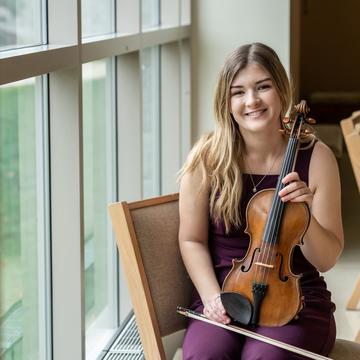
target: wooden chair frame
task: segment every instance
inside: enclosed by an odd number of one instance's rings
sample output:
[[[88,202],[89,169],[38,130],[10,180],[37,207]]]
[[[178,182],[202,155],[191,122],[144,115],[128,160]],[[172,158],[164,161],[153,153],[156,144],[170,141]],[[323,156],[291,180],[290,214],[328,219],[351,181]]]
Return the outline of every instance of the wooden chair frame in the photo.
[[[186,319],[176,313],[176,305],[188,306],[188,303],[179,303],[173,306],[173,311],[170,315],[174,320],[175,324],[171,324],[171,332],[168,328],[163,331],[159,311],[156,307],[153,291],[149,277],[148,270],[144,261],[141,247],[133,217],[137,210],[145,211],[158,206],[167,205],[171,204],[176,205],[177,213],[174,217],[174,221],[178,221],[178,194],[174,194],[131,203],[123,202],[109,205],[109,210],[124,272],[129,286],[129,290],[138,327],[140,336],[146,359],[166,359],[166,353],[162,339],[171,333],[186,328]],[[184,277],[186,272],[181,259],[181,264],[174,263],[175,279],[180,276]],[[184,291],[183,299],[179,299],[179,301],[189,301],[190,296],[192,289],[192,285],[190,279],[185,279],[189,284]],[[177,246],[178,224],[175,224],[177,229],[176,234],[172,234],[172,242],[176,242],[177,251],[179,251]]]
[[[360,111],[355,111],[349,118],[341,120],[340,123],[342,131],[348,151],[353,171],[357,184],[360,193],[360,161],[359,163],[360,155]],[[346,306],[347,310],[357,310],[357,306],[360,300],[360,277],[359,277],[356,285]],[[355,340],[356,342],[360,343],[360,330],[358,330]]]

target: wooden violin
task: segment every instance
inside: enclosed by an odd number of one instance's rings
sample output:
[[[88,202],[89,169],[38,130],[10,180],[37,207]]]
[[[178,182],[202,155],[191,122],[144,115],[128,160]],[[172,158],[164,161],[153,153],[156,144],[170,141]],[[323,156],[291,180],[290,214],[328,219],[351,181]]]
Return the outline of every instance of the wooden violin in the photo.
[[[299,141],[303,137],[312,132],[309,124],[316,122],[307,116],[309,109],[303,99],[295,108],[296,112],[284,120],[284,131],[289,135],[289,139],[281,169],[275,189],[267,189],[260,191],[251,198],[247,206],[246,213],[247,226],[245,232],[251,236],[248,251],[243,259],[233,259],[232,269],[225,279],[222,288],[221,299],[227,313],[236,321],[246,325],[281,326],[295,318],[302,308],[303,301],[299,279],[302,275],[295,275],[291,269],[293,251],[295,246],[302,244],[302,239],[308,227],[310,220],[310,212],[306,203],[282,202],[277,193],[287,185],[282,183],[282,179],[293,170],[295,164]]]

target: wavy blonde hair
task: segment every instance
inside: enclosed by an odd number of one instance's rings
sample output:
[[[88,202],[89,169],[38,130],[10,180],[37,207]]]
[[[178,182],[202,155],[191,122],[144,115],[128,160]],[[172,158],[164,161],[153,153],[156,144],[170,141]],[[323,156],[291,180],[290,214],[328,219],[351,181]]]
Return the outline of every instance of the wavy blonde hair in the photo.
[[[179,181],[186,173],[190,173],[200,166],[203,175],[202,188],[205,184],[210,183],[209,205],[211,218],[216,222],[223,221],[227,234],[232,227],[237,227],[241,226],[240,204],[242,189],[242,167],[244,143],[237,124],[230,113],[230,87],[237,74],[249,64],[257,64],[267,71],[271,77],[281,101],[281,110],[280,119],[285,116],[291,105],[292,94],[289,80],[279,58],[273,49],[261,43],[253,43],[239,47],[229,54],[219,74],[214,99],[215,128],[214,132],[202,136],[192,149],[184,165],[179,173]]]

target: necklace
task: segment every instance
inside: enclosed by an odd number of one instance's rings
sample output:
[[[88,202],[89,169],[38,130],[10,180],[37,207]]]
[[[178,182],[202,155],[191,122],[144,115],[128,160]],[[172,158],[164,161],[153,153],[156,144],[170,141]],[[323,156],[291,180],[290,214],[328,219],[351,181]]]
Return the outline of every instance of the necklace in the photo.
[[[268,170],[266,174],[260,179],[260,181],[255,184],[253,177],[251,173],[253,173],[252,169],[251,168],[248,163],[248,166],[250,170],[249,176],[250,176],[251,181],[253,185],[253,190],[252,188],[253,193],[255,193],[257,192],[257,188],[264,179],[269,175],[277,160],[281,152],[280,150],[279,152],[275,158],[271,166]]]

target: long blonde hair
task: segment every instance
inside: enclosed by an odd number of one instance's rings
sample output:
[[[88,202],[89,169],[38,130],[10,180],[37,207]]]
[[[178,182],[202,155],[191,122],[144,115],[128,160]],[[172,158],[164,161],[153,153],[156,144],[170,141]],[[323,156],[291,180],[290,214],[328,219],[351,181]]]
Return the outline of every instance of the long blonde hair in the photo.
[[[254,63],[258,64],[270,74],[281,101],[281,118],[285,116],[291,104],[291,88],[286,72],[274,50],[261,43],[253,43],[239,47],[229,54],[219,74],[214,99],[214,110],[216,126],[214,132],[201,137],[199,141],[195,144],[179,174],[179,180],[184,174],[192,172],[200,166],[203,171],[203,179],[202,186],[210,182],[209,208],[212,219],[217,222],[223,221],[224,223],[227,234],[232,227],[237,227],[241,226],[240,204],[242,189],[242,163],[244,147],[244,143],[237,124],[230,113],[230,87],[237,74],[249,64]]]

